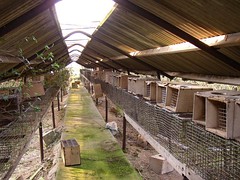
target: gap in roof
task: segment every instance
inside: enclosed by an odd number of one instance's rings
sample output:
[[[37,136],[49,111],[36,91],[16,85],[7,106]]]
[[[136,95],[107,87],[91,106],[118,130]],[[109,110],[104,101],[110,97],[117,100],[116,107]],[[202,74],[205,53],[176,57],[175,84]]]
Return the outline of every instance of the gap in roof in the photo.
[[[78,30],[83,31],[89,34],[92,34],[112,9],[115,3],[111,0],[63,0],[55,5],[58,18],[62,31],[63,37],[70,33]],[[65,40],[68,47],[75,44],[80,44],[84,46],[87,44],[90,38],[82,34],[78,33],[74,34]],[[76,45],[67,50],[72,53],[69,54],[72,60],[73,61],[77,61],[80,55],[84,48],[78,45]],[[72,51],[77,50],[79,51]]]

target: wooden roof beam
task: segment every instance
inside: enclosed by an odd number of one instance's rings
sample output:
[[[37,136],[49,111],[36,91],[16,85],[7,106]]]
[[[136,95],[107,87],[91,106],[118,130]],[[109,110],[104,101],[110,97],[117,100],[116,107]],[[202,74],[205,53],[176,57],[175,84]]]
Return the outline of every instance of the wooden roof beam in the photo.
[[[3,63],[10,63],[8,64],[12,63],[13,63],[13,64],[22,62],[22,60],[20,58],[12,56],[6,55],[0,55],[0,64]]]
[[[128,10],[150,21],[174,34],[183,39],[191,43],[205,52],[213,56],[213,57],[218,59],[225,64],[239,71],[240,71],[240,63],[239,63],[220,52],[216,49],[207,45],[184,31],[173,25],[163,19],[144,9],[127,0],[114,0],[116,3]]]
[[[166,46],[140,51],[129,53],[133,56],[148,56],[157,55],[170,54],[188,52],[200,50],[199,48],[188,42],[183,42],[185,43],[182,43]],[[209,38],[201,39],[201,41],[210,46],[212,46],[218,48],[231,46],[240,45],[240,32],[236,33],[217,36]],[[117,57],[112,57],[113,60],[127,59],[127,56],[119,56]]]
[[[206,82],[211,83],[215,83],[226,84],[239,86],[240,84],[240,78],[238,77],[222,76],[212,75],[197,74],[193,73],[189,73],[173,72],[168,72],[174,76],[179,77],[186,80],[194,80]]]

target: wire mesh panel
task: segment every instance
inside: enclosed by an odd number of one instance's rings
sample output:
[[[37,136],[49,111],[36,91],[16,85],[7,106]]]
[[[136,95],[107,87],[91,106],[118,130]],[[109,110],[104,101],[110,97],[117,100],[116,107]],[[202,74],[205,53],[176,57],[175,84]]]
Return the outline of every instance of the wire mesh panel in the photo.
[[[165,103],[166,101],[166,88],[165,87],[161,87],[161,90],[162,94],[161,92],[162,98],[162,99],[160,103]]]
[[[45,95],[40,98],[35,98],[35,101],[30,102],[26,103],[23,109],[21,114],[17,114],[14,121],[9,124],[0,130],[0,136],[0,177],[5,180],[6,175],[13,169],[15,168],[24,152],[26,145],[30,140],[33,134],[36,130],[40,121],[48,109],[51,102],[58,92],[59,88],[49,88]]]
[[[220,179],[224,180],[229,179],[239,179],[240,175],[240,143],[236,141],[225,139],[212,133],[207,131],[203,127],[195,125],[192,121],[192,113],[173,113],[173,112],[150,103],[146,101],[141,97],[135,96],[123,90],[115,88],[109,84],[104,82],[100,82],[102,85],[104,93],[115,103],[122,107],[124,111],[146,131],[150,133],[154,139],[155,139],[177,159],[203,178],[206,179]],[[225,112],[223,108],[220,108],[218,112],[224,122],[225,119]]]
[[[217,111],[218,113],[217,112],[219,127],[221,129],[226,130],[226,107],[224,103],[220,103],[222,104],[218,107],[217,106]]]
[[[146,87],[146,92],[145,96],[148,97],[150,96],[150,84],[147,84]]]
[[[178,91],[177,89],[172,89],[172,94],[170,103],[170,107],[175,108],[177,103]]]

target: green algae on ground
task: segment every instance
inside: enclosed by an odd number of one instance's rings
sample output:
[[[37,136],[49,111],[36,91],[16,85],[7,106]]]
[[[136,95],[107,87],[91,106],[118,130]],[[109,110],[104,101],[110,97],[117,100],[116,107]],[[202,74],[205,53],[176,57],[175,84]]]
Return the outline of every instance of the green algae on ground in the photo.
[[[125,180],[134,179],[141,179],[140,177],[134,169],[129,163],[119,146],[115,139],[111,135],[108,130],[105,129],[103,120],[93,103],[91,98],[82,87],[80,90],[72,90],[69,98],[67,111],[65,118],[65,125],[66,129],[63,135],[64,139],[75,138],[80,145],[81,165],[69,167],[65,167],[61,160],[60,166],[57,173],[57,179],[61,180],[62,179],[108,179],[112,180],[116,179],[127,179]]]

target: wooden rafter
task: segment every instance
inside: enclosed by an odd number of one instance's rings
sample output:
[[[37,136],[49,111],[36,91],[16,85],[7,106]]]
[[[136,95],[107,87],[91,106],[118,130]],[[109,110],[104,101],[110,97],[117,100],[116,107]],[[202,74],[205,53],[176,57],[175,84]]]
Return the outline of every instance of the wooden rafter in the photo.
[[[200,50],[199,48],[188,42],[186,42],[182,43],[173,45],[165,46],[152,49],[149,49],[141,51],[140,51],[129,53],[133,56],[148,56],[157,55],[170,54],[188,52]],[[233,33],[235,34],[230,34],[213,37],[209,38],[203,39],[201,41],[210,46],[212,46],[218,48],[230,46],[240,45],[240,33]],[[117,57],[113,57],[110,59],[116,60],[125,59],[128,57],[126,56],[118,56]]]
[[[230,58],[213,47],[211,47],[194,37],[182,30],[168,22],[161,18],[146,10],[127,0],[113,0],[117,3],[124,8],[133,13],[150,21],[174,34],[183,39],[191,43],[205,52],[227,65],[239,71],[240,71],[240,63],[239,63],[234,60]]]

